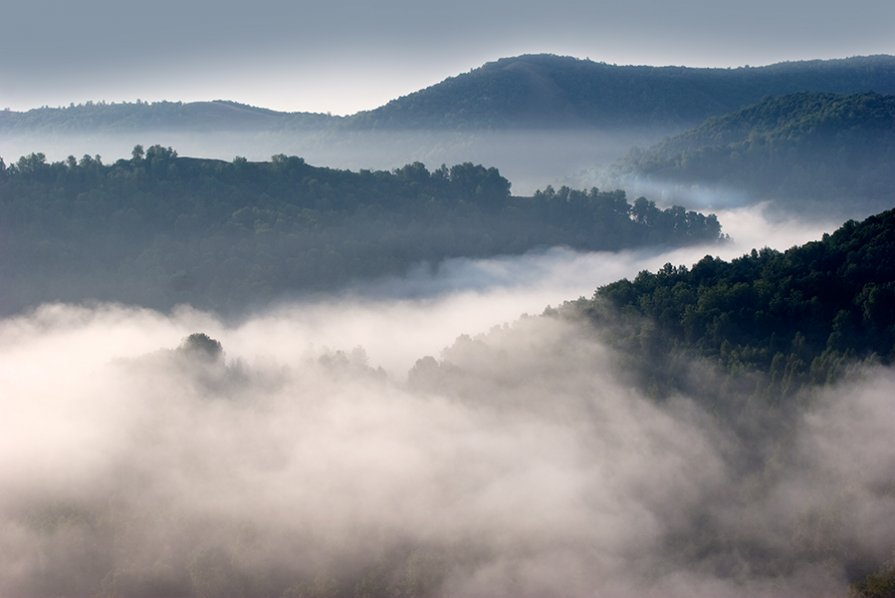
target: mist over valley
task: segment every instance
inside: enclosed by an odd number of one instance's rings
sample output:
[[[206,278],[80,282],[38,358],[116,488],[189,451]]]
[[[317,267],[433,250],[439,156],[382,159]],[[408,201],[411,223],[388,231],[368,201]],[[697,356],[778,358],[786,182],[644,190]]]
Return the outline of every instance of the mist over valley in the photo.
[[[7,425],[0,442],[0,593],[11,598],[678,597],[732,598],[812,596],[883,598],[895,596],[895,372],[895,195],[891,173],[895,60],[887,44],[833,59],[789,59],[760,67],[629,66],[524,50],[351,115],[278,111],[233,101],[94,102],[0,112],[0,410]],[[519,20],[533,8],[523,2],[510,13]]]

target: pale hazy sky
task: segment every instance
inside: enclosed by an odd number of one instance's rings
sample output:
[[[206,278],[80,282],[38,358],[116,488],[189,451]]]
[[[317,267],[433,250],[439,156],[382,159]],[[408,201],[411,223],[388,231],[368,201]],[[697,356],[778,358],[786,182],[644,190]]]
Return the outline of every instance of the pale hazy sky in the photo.
[[[279,109],[348,113],[369,108],[497,58],[525,53],[549,52],[620,64],[719,66],[760,65],[786,60],[895,53],[895,0],[758,0],[733,2],[722,0],[591,0],[455,0],[448,2],[397,0],[257,0],[248,3],[223,0],[26,0],[3,1],[0,33],[0,107],[18,109],[91,100],[228,99]]]

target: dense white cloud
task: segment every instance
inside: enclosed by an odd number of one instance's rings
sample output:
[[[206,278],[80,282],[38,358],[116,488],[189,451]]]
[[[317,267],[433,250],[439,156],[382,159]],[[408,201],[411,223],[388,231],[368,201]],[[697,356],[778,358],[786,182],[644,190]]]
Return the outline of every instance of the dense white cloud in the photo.
[[[228,329],[200,314],[186,312],[169,317],[125,308],[82,309],[59,306],[5,323],[0,331],[2,408],[10,425],[0,441],[0,549],[9,556],[0,567],[0,590],[7,595],[241,595],[280,595],[328,584],[350,594],[366,583],[375,592],[409,586],[454,596],[704,595],[709,596],[842,595],[848,565],[887,558],[895,500],[885,475],[895,463],[889,440],[893,375],[886,369],[825,392],[780,435],[769,432],[750,447],[685,396],[655,404],[620,379],[611,354],[592,333],[570,323],[533,317],[454,344],[434,364],[418,366],[408,383],[375,369],[376,360],[341,343],[339,318],[360,324],[370,315],[333,309],[330,344],[347,350],[326,349],[301,333],[307,324],[293,311]],[[217,330],[228,354],[225,360],[205,359],[169,348],[197,325]],[[768,453],[776,456],[743,469],[742,463]],[[272,326],[294,334],[269,335]]]

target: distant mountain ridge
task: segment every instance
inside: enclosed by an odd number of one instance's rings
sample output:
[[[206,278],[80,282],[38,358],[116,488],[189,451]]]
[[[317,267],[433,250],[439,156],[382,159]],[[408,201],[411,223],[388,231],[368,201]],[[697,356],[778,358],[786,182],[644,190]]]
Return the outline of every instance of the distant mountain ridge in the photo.
[[[799,204],[801,200],[866,201],[872,209],[891,207],[895,200],[895,96],[871,92],[846,96],[827,93],[801,93],[767,99],[744,109],[708,120],[699,127],[668,139],[652,148],[632,154],[623,166],[636,174],[657,180],[693,184],[721,185],[742,189],[754,194],[785,199]]]
[[[185,102],[157,102],[89,103],[56,108],[46,107],[34,109],[24,112],[0,111],[0,129],[11,133],[35,131],[80,132],[87,130],[104,130],[113,131],[151,128],[165,130],[273,130],[294,128],[301,129],[327,127],[342,119],[325,114],[280,112],[224,100]]]
[[[697,123],[710,116],[722,114],[755,102],[765,97],[802,91],[895,93],[895,57],[883,55],[842,59],[781,63],[763,67],[742,67],[733,69],[677,67],[621,66],[553,55],[525,55],[499,60],[393,101],[377,109],[351,117],[354,124],[378,127],[451,128],[476,127],[551,127],[678,126]]]
[[[872,91],[884,94],[895,93],[895,57],[885,55],[780,63],[762,67],[716,68],[620,66],[563,56],[539,54],[500,59],[394,100],[378,108],[341,118],[324,114],[279,112],[226,101],[91,104],[58,108],[40,108],[24,112],[0,111],[0,132],[25,132],[37,130],[64,131],[157,127],[191,130],[253,129],[265,130],[337,128],[358,129],[425,129],[593,127],[660,127],[679,128],[694,125],[711,116],[723,114],[756,102],[765,97],[807,91],[851,94]]]

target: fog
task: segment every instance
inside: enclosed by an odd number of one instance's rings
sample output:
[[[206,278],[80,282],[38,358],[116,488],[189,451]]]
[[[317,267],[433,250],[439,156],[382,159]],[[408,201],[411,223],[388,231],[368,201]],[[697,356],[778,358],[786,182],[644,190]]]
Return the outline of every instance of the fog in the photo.
[[[581,173],[596,165],[607,165],[622,157],[635,145],[648,146],[663,138],[669,131],[640,129],[626,130],[438,131],[347,131],[310,129],[278,132],[183,132],[151,130],[88,134],[73,133],[10,135],[0,136],[0,155],[9,163],[33,152],[43,152],[51,162],[63,160],[69,156],[101,155],[106,164],[122,158],[130,159],[133,147],[138,144],[148,146],[156,144],[173,147],[182,156],[196,156],[228,160],[240,155],[250,160],[265,161],[275,154],[298,155],[311,165],[345,169],[393,169],[419,160],[432,170],[440,166],[471,162],[497,167],[513,184],[513,193],[527,195],[549,184],[578,186],[590,182],[590,177],[582,177]]]
[[[336,296],[283,305],[233,323],[185,306],[164,314],[127,305],[46,305],[0,323],[0,408],[8,424],[0,442],[0,594],[7,596],[632,596],[842,596],[849,580],[891,557],[895,501],[890,475],[895,463],[890,437],[895,376],[889,369],[867,369],[802,401],[757,438],[743,436],[696,397],[676,396],[660,403],[642,396],[599,334],[582,323],[523,315],[593,291],[596,286],[665,262],[691,264],[707,252],[733,258],[753,246],[789,247],[835,227],[769,222],[755,208],[720,214],[735,242],[666,253],[580,254],[560,249],[514,258],[457,260]],[[180,343],[197,330],[223,342],[223,355]],[[694,362],[708,382],[711,366]]]
[[[611,167],[600,167],[595,169],[589,169],[570,179],[579,181],[579,186],[597,185],[602,188],[621,188],[626,190],[631,197],[646,196],[660,205],[682,205],[694,210],[728,210],[753,206],[763,206],[765,217],[777,221],[784,221],[796,217],[802,221],[813,221],[819,223],[852,219],[861,220],[892,207],[891,196],[844,191],[833,198],[816,196],[809,190],[804,189],[787,192],[763,192],[755,190],[747,190],[730,185],[706,183],[688,183],[630,175],[609,174]]]

